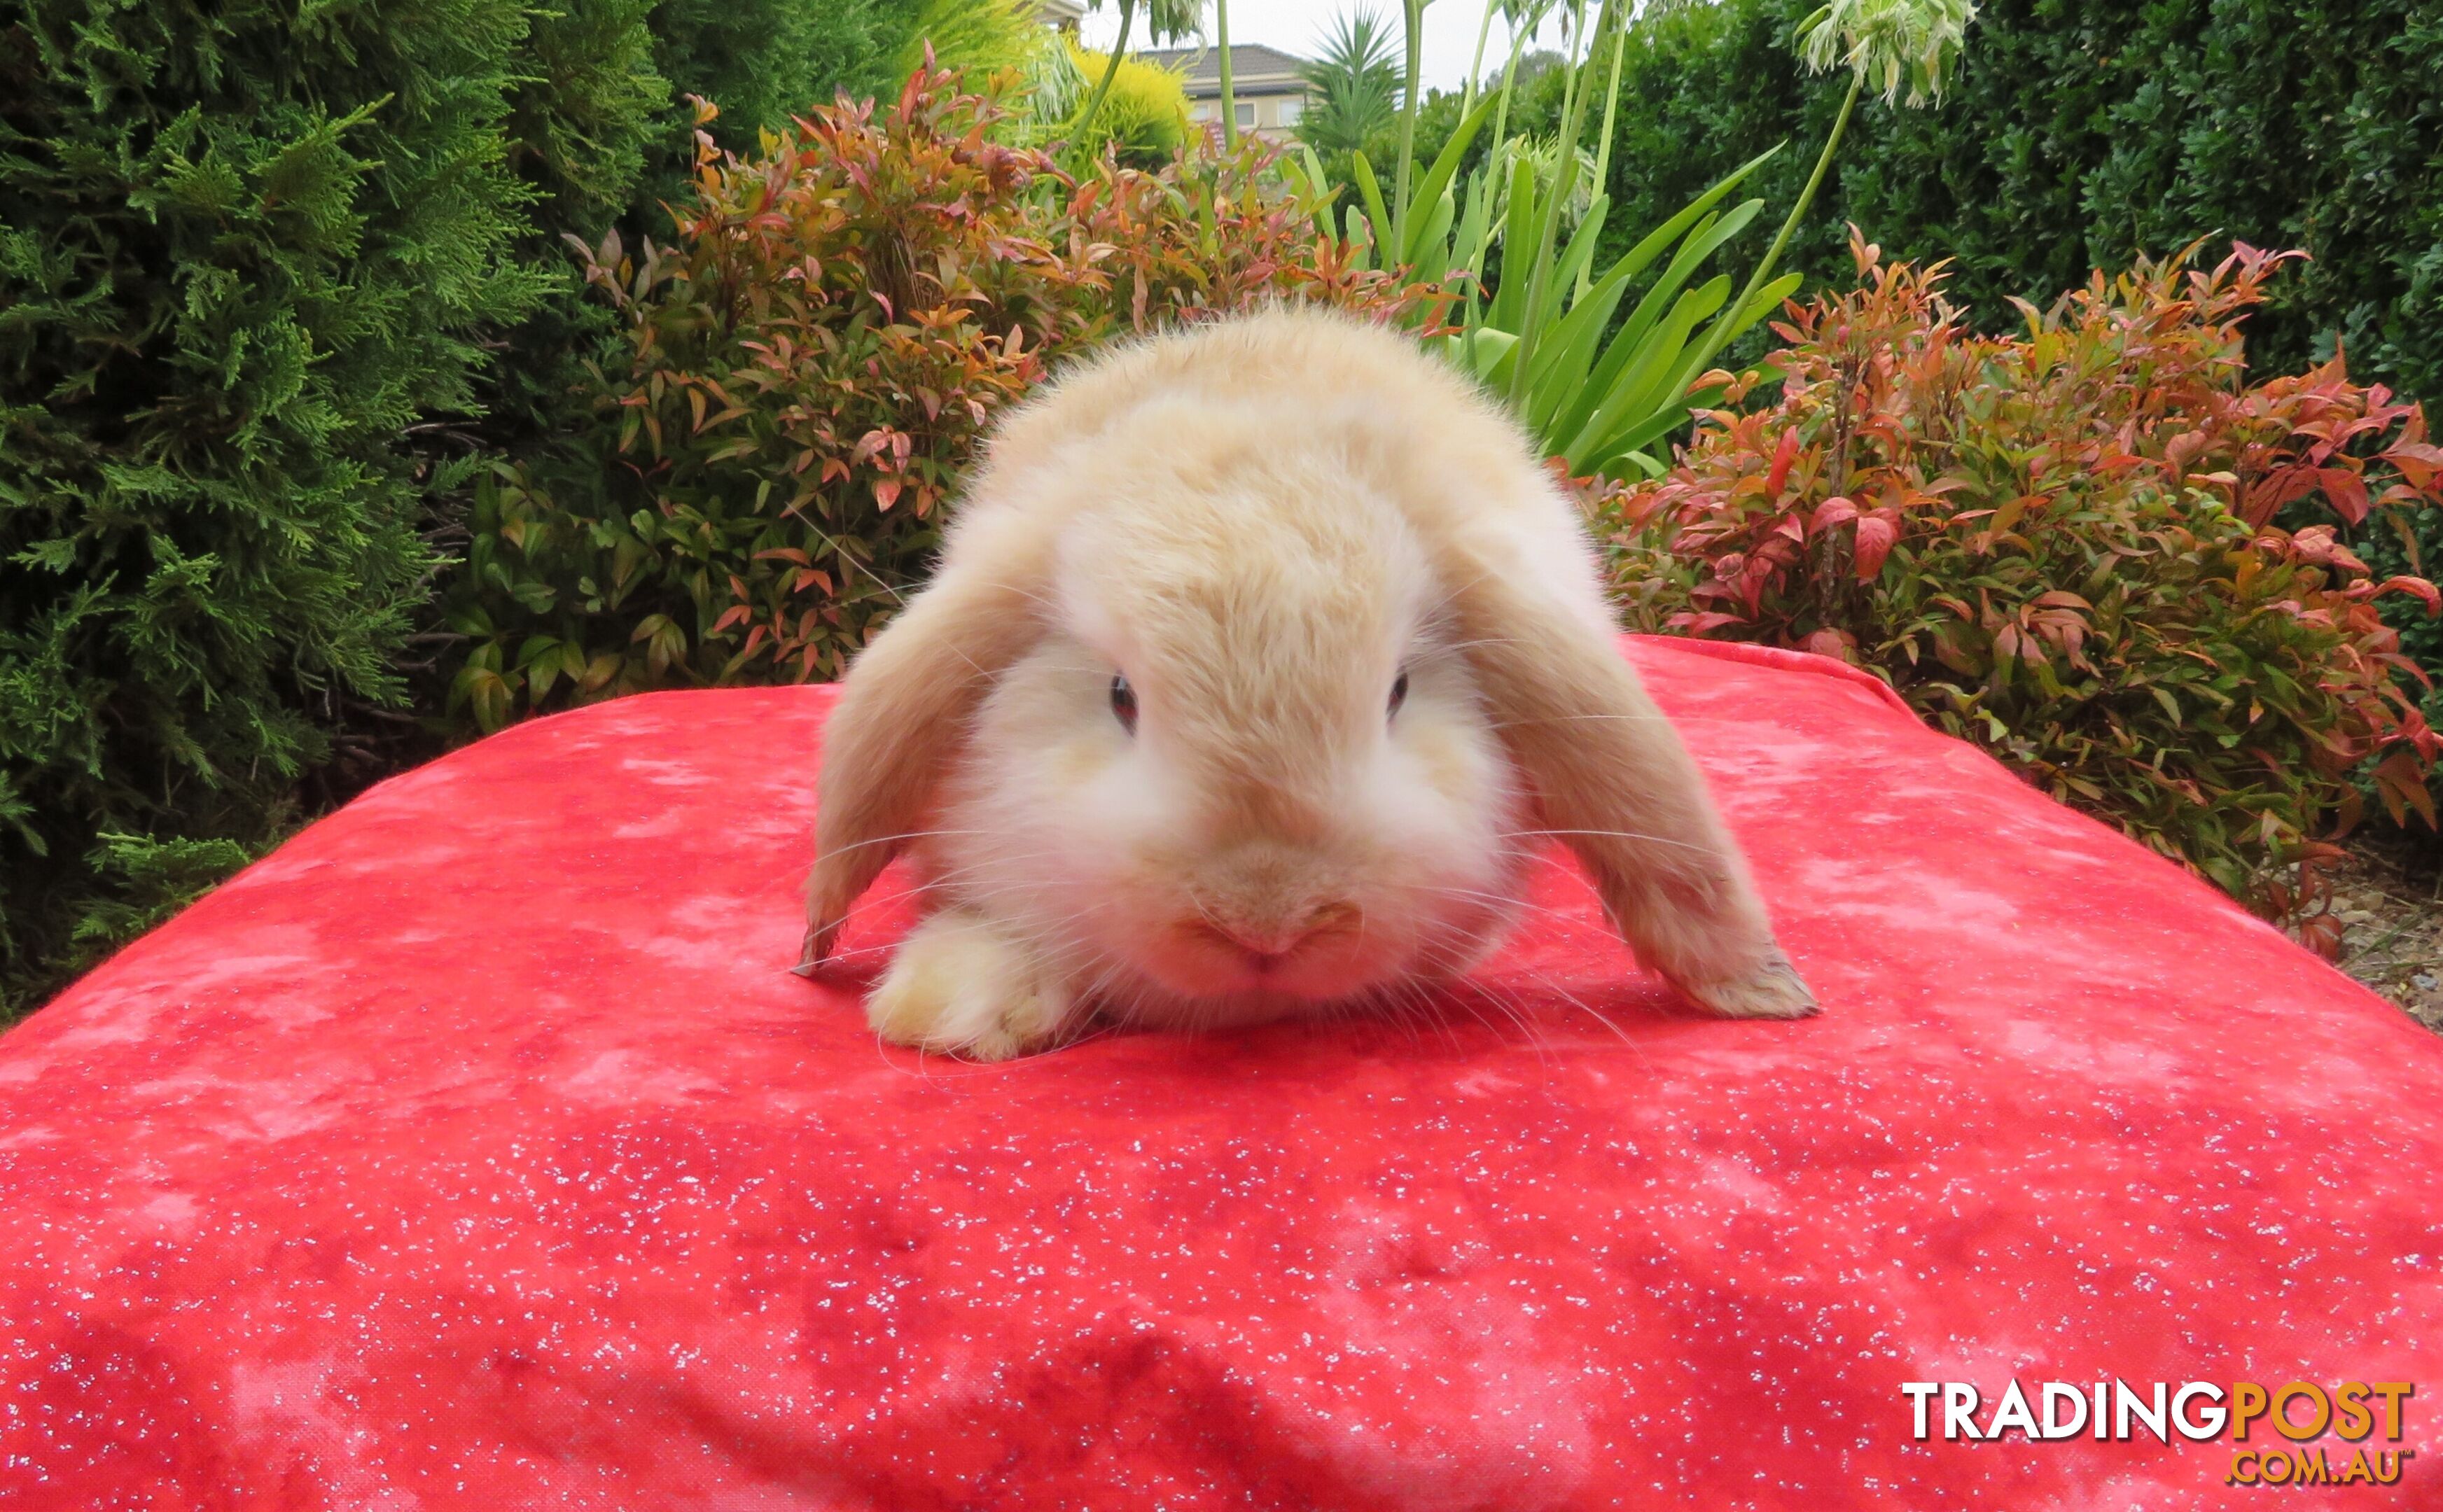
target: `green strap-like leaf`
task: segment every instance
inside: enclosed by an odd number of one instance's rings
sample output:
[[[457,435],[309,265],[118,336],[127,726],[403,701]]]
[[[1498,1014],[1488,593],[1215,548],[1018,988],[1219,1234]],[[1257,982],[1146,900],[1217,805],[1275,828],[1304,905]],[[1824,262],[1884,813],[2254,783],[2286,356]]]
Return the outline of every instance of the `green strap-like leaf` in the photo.
[[[1460,160],[1497,101],[1489,95],[1463,118],[1415,190],[1411,203],[1436,204],[1452,184]],[[1401,261],[1416,264],[1436,237],[1413,225],[1404,228]]]
[[[1709,215],[1699,220],[1690,231],[1687,240],[1618,335],[1575,401],[1562,407],[1550,427],[1554,437],[1574,436],[1600,404],[1610,398],[1627,378],[1625,355],[1633,352],[1658,318],[1704,259],[1750,224],[1762,208],[1762,200],[1749,200],[1718,219]]]
[[[1479,324],[1466,332],[1446,337],[1448,355],[1460,370],[1489,384],[1493,381],[1493,371],[1515,346],[1516,337],[1510,333]]]
[[[1590,456],[1608,456],[1632,445],[1623,436],[1649,415],[1677,370],[1690,331],[1729,299],[1732,285],[1728,274],[1718,274],[1699,288],[1681,295],[1668,317],[1647,336],[1642,350],[1632,359],[1618,390],[1590,419],[1564,453],[1573,473],[1584,467]]]
[[[1661,392],[1661,401],[1646,418],[1623,431],[1607,450],[1612,453],[1644,446],[1686,422],[1695,410],[1715,401],[1689,392],[1711,353],[1703,343],[1692,343],[1684,349],[1671,385]],[[1761,319],[1800,285],[1801,274],[1786,274],[1756,290],[1740,316],[1726,327],[1731,340]]]
[[[1699,219],[1689,232],[1687,242],[1640,301],[1626,322],[1613,337],[1576,396],[1568,398],[1549,423],[1548,432],[1557,444],[1562,438],[1575,438],[1598,409],[1617,396],[1623,386],[1643,381],[1642,355],[1650,353],[1645,340],[1675,303],[1702,256],[1706,239],[1719,225],[1718,217],[1709,214]]]
[[[1504,264],[1502,281],[1487,319],[1491,325],[1515,333],[1525,309],[1529,280],[1524,263],[1533,258],[1537,209],[1534,168],[1523,154],[1514,162],[1503,245]]]
[[[1538,372],[1531,377],[1528,421],[1531,430],[1552,450],[1564,437],[1554,436],[1554,419],[1566,410],[1591,406],[1589,372],[1605,329],[1626,293],[1626,280],[1609,276],[1577,301],[1537,358]]]
[[[1299,148],[1308,192],[1318,197],[1315,219],[1318,229],[1327,244],[1334,243],[1336,230],[1331,209],[1333,193],[1320,160],[1312,145],[1301,142]]]
[[[1467,186],[1467,208],[1460,219],[1452,250],[1453,266],[1473,270],[1477,267],[1490,226],[1492,185],[1490,176],[1479,175],[1471,178]]]
[[[1554,270],[1555,284],[1568,283],[1574,289],[1576,274],[1589,264],[1609,203],[1607,196],[1597,195],[1590,203],[1589,210],[1564,249]],[[1553,298],[1558,301],[1562,297],[1556,286]]]
[[[1386,208],[1379,183],[1370,164],[1361,150],[1352,155],[1353,171],[1370,225],[1369,235],[1380,264],[1388,269],[1399,263],[1391,238],[1392,221]]]
[[[1717,183],[1644,239],[1616,264],[1615,267],[1627,266],[1631,276],[1640,271],[1740,182],[1782,149],[1779,144],[1748,162]]]
[[[1682,372],[1676,386],[1681,397],[1658,406],[1645,419],[1623,431],[1607,450],[1611,456],[1648,446],[1687,422],[1695,410],[1718,402],[1720,392],[1717,388],[1691,393],[1689,387],[1699,374],[1695,365],[1704,357],[1704,348],[1691,344],[1683,358]],[[1798,286],[1801,275],[1788,274],[1762,287],[1748,308],[1758,313],[1747,320],[1750,325]],[[1589,457],[1589,465],[1600,468],[1608,465],[1605,456]]]
[[[1450,255],[1448,238],[1456,209],[1452,195],[1445,191],[1434,203],[1433,210],[1417,224],[1410,249],[1404,262],[1428,282],[1440,283],[1458,264]]]

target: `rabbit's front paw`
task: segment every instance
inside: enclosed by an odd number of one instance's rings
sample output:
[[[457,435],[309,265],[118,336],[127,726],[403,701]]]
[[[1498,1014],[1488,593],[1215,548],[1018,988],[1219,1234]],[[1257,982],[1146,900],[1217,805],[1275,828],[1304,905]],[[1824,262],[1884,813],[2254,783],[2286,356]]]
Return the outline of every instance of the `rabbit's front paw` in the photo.
[[[1064,981],[1043,972],[1029,952],[977,915],[950,909],[922,921],[901,943],[885,976],[867,1001],[868,1024],[889,1043],[983,1061],[1001,1061],[1046,1047],[1057,1040],[1069,1018],[1071,997]]]
[[[1810,990],[1780,949],[1773,947],[1761,964],[1742,975],[1704,984],[1681,982],[1681,992],[1699,1005],[1722,1017],[1763,1019],[1793,1019],[1812,1016],[1822,1011]]]

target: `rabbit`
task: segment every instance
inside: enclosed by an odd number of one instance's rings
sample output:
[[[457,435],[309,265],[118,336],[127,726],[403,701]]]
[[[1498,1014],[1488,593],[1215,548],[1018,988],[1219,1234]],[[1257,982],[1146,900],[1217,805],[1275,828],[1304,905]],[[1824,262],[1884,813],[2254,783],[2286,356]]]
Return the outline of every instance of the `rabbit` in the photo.
[[[1465,972],[1503,938],[1541,843],[1557,836],[1576,853],[1636,956],[1701,1007],[1729,1017],[1793,1018],[1816,1011],[1687,753],[1618,652],[1594,554],[1577,511],[1511,419],[1413,339],[1340,314],[1283,306],[1123,345],[1066,373],[1002,417],[949,530],[936,575],[854,661],[822,740],[804,973],[827,959],[851,906],[894,854],[910,854],[928,911],[900,943],[868,1002],[868,1022],[887,1042],[990,1062],[1055,1046],[1094,1012],[1139,1026],[1200,1030],[1357,1005]]]

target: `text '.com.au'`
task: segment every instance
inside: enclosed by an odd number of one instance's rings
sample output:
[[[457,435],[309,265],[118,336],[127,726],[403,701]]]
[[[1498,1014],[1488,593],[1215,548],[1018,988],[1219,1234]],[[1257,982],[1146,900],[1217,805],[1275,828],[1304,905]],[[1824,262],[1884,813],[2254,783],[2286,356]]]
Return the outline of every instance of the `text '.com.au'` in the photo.
[[[1900,1389],[1910,1404],[1914,1439],[1979,1442],[2005,1440],[2014,1433],[2030,1443],[2071,1439],[2229,1441],[2234,1448],[2224,1481],[2234,1485],[2396,1485],[2415,1451],[2398,1448],[2415,1385],[2406,1382],[2283,1383],[2156,1382],[2139,1386],[2116,1379],[2092,1382],[2041,1382],[2029,1389],[2013,1378],[1999,1396],[1990,1399],[1972,1382],[1903,1381]]]

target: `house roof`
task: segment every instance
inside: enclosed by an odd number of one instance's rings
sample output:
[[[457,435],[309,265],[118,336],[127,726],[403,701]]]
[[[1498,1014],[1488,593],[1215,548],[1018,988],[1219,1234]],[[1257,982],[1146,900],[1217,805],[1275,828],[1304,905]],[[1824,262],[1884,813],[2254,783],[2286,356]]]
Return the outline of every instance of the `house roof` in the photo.
[[[1231,47],[1234,92],[1241,95],[1258,94],[1305,93],[1305,87],[1300,72],[1307,61],[1261,44],[1242,44]],[[1184,70],[1186,91],[1191,98],[1211,98],[1219,93],[1220,61],[1218,49],[1202,44],[1191,46],[1136,50],[1133,56],[1164,67]]]

